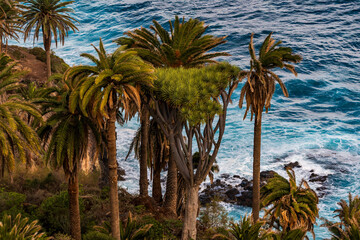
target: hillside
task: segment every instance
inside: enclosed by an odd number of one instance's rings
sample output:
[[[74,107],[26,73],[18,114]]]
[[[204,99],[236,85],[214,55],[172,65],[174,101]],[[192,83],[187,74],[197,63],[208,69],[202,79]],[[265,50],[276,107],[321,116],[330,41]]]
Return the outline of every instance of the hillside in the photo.
[[[46,80],[46,56],[45,51],[41,48],[37,47],[33,48],[28,48],[16,46],[10,45],[12,46],[8,46],[7,53],[11,58],[15,60],[19,63],[17,67],[21,70],[24,70],[28,73],[25,75],[23,80],[32,82],[35,81],[39,83],[44,83]],[[52,73],[61,73],[65,72],[68,67],[64,60],[57,56],[53,54],[51,55],[52,61]]]

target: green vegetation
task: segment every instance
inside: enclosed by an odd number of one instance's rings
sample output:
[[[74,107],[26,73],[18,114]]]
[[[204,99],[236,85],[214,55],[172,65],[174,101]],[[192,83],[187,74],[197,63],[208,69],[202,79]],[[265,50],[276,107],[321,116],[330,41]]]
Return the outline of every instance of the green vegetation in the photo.
[[[265,211],[265,218],[269,216],[269,227],[275,227],[284,232],[300,228],[307,231],[310,231],[315,239],[315,235],[313,229],[319,210],[317,206],[319,201],[316,193],[311,189],[306,181],[302,180],[299,186],[297,186],[294,170],[290,169],[286,169],[289,179],[289,181],[277,174],[261,189],[262,195],[262,206],[270,208]]]
[[[231,227],[226,235],[222,234],[217,234],[212,238],[215,239],[224,239],[233,240],[231,239],[240,240],[261,240],[268,239],[269,235],[270,234],[267,234],[265,230],[261,229],[264,225],[264,222],[257,221],[254,225],[252,222],[251,218],[246,216],[245,216],[238,222],[240,223],[232,223]]]
[[[1,216],[8,215],[14,217],[19,213],[23,214],[24,212],[23,205],[26,199],[26,195],[20,193],[14,192],[0,192],[0,210]]]
[[[141,226],[133,219],[131,212],[130,213],[129,211],[127,220],[125,224],[120,223],[119,230],[120,228],[120,239],[123,240],[139,240],[143,239],[147,237],[150,229],[151,229],[152,225],[153,224],[148,224]],[[110,235],[112,230],[110,224],[106,221],[103,226],[95,226],[94,228],[99,232],[105,234]]]
[[[117,43],[137,52],[140,57],[157,68],[199,68],[203,67],[207,64],[216,63],[214,57],[227,56],[230,54],[223,52],[208,53],[218,46],[225,43],[225,37],[216,37],[205,33],[207,28],[204,22],[191,18],[187,20],[175,16],[174,21],[168,21],[170,31],[167,31],[168,28],[160,25],[155,19],[149,29],[141,28],[126,32],[127,37],[122,37],[116,40]],[[147,195],[147,173],[148,159],[152,159],[154,180],[153,187],[153,197],[160,205],[162,198],[160,179],[160,173],[162,168],[167,162],[168,168],[166,190],[163,206],[172,214],[177,216],[180,202],[177,199],[182,199],[181,192],[184,192],[182,180],[178,175],[176,162],[172,154],[170,154],[172,148],[165,135],[160,129],[160,125],[153,117],[152,126],[152,130],[157,129],[157,137],[155,142],[151,139],[150,119],[150,115],[147,106],[153,104],[152,98],[146,90],[142,94],[142,105],[140,117],[141,126],[140,129],[140,144],[141,154],[139,154],[140,170],[140,179],[139,186],[141,195]],[[152,154],[151,149],[158,149]],[[149,148],[149,143],[153,144]]]
[[[284,68],[296,75],[294,63],[299,63],[302,57],[293,53],[291,47],[280,47],[281,41],[276,42],[270,33],[265,39],[256,57],[252,34],[250,39],[249,50],[251,59],[249,72],[225,62],[217,62],[214,58],[228,56],[227,52],[210,52],[226,42],[225,38],[205,34],[207,26],[199,20],[175,17],[175,21],[169,21],[169,32],[155,20],[149,29],[142,28],[129,31],[115,41],[120,47],[112,53],[107,52],[101,39],[98,47],[93,47],[97,55],[81,54],[93,64],[70,67],[61,59],[51,53],[51,40],[62,43],[71,31],[76,31],[75,20],[70,14],[72,1],[48,0],[31,0],[23,1],[8,0],[0,2],[0,51],[9,38],[16,39],[23,30],[25,40],[34,32],[34,42],[42,34],[45,50],[38,48],[26,50],[16,47],[11,56],[20,61],[30,53],[47,65],[47,82],[41,83],[22,78],[25,73],[17,69],[17,62],[0,52],[0,217],[0,239],[47,239],[49,235],[57,239],[117,240],[154,239],[267,239],[308,239],[308,232],[315,238],[314,229],[319,212],[317,195],[303,179],[298,185],[293,169],[287,169],[288,180],[277,174],[260,190],[260,157],[262,112],[269,109],[277,82],[287,98],[288,93],[284,83],[272,70],[276,68]],[[224,208],[216,200],[202,209],[198,220],[200,186],[207,176],[211,176],[225,130],[227,111],[234,92],[244,78],[248,78],[240,92],[239,107],[246,101],[245,119],[250,110],[251,120],[255,115],[253,162],[253,218],[245,216],[237,223],[230,221]],[[127,121],[138,114],[141,126],[132,145],[140,164],[140,196],[133,196],[118,188],[118,170],[115,123]],[[360,239],[360,199],[349,195],[349,203],[342,200],[339,204],[341,208],[335,211],[340,222],[334,223],[324,219],[333,239]],[[168,165],[165,197],[163,202],[160,173]],[[153,197],[148,196],[148,165],[153,177]],[[84,176],[87,165],[102,166],[101,171]],[[100,188],[96,178],[100,175],[108,187]],[[260,208],[265,210],[265,215],[259,219]]]
[[[345,240],[360,239],[360,200],[359,196],[352,197],[351,193],[349,193],[348,204],[345,200],[341,200],[338,204],[340,208],[334,211],[337,215],[341,222],[336,222],[336,223],[323,219],[325,223],[324,222],[323,226],[328,228],[332,236],[331,240]]]
[[[46,237],[45,238],[45,233],[41,233],[41,226],[37,225],[37,221],[29,222],[28,218],[22,218],[20,213],[14,218],[13,218],[9,215],[5,214],[0,222],[0,237],[1,239],[12,240],[44,240],[51,239]]]
[[[105,49],[100,39],[99,49],[94,47],[98,55],[98,59],[90,54],[82,54],[82,56],[91,60],[96,66],[78,66],[69,69],[63,78],[68,81],[70,85],[76,87],[70,96],[69,103],[70,110],[74,112],[78,106],[85,116],[91,116],[94,121],[106,134],[106,140],[107,144],[106,149],[109,159],[108,164],[110,180],[110,194],[112,235],[116,238],[120,238],[120,233],[118,228],[119,222],[117,171],[115,122],[116,122],[120,107],[125,111],[125,120],[129,119],[140,107],[141,103],[139,91],[139,87],[146,86],[151,87],[154,78],[152,66],[144,62],[132,51],[124,51],[121,47],[112,54],[107,54]]]
[[[39,138],[35,130],[28,125],[20,116],[20,114],[28,114],[36,118],[41,118],[41,114],[35,105],[25,100],[21,99],[15,91],[19,90],[20,86],[17,79],[23,73],[19,72],[13,72],[13,69],[16,64],[8,57],[1,53],[0,58],[0,93],[1,97],[0,108],[0,141],[1,145],[0,158],[0,176],[3,178],[6,170],[10,174],[14,171],[17,161],[22,162],[26,162],[26,152],[31,152],[36,155],[40,155],[41,149]]]

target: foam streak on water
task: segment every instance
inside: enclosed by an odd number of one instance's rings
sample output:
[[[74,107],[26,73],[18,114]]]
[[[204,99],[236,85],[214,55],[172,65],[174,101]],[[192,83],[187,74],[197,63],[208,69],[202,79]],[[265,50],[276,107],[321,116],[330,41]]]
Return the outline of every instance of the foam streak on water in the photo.
[[[75,4],[76,17],[80,22],[79,26],[80,32],[70,35],[65,45],[54,50],[70,64],[83,64],[88,63],[78,55],[83,52],[95,53],[90,44],[98,45],[99,37],[103,39],[109,52],[117,47],[111,42],[128,30],[142,26],[147,28],[154,18],[164,25],[168,19],[173,19],[174,15],[189,17],[197,17],[209,24],[209,32],[218,36],[228,35],[228,42],[217,50],[225,50],[233,55],[226,60],[243,68],[248,68],[249,64],[248,45],[251,32],[255,33],[255,43],[258,45],[270,31],[274,31],[274,38],[283,40],[284,44],[303,56],[303,61],[297,67],[299,74],[297,78],[286,72],[278,72],[285,82],[291,98],[284,98],[278,88],[275,94],[269,114],[264,114],[263,123],[262,170],[274,169],[284,175],[283,163],[298,161],[304,168],[296,171],[299,179],[309,177],[311,169],[318,174],[329,174],[329,194],[320,200],[320,215],[331,219],[338,199],[347,197],[347,193],[360,194],[359,178],[360,174],[360,123],[359,119],[360,109],[360,50],[360,6],[358,1],[342,0],[288,0],[266,1],[254,0],[250,1],[204,0],[179,1],[101,0],[77,0]],[[248,120],[242,121],[244,111],[238,109],[236,102],[239,97],[239,90],[233,96],[235,102],[230,108],[222,147],[218,157],[221,173],[239,174],[251,177],[252,167],[252,151],[253,123]],[[138,126],[137,121],[132,121],[123,128],[118,128],[118,154],[121,165],[126,168],[128,181],[121,183],[133,192],[137,192],[138,174],[138,163],[132,159],[124,162],[125,153]],[[229,206],[236,219],[250,209]],[[316,228],[317,240],[329,236],[324,228]]]

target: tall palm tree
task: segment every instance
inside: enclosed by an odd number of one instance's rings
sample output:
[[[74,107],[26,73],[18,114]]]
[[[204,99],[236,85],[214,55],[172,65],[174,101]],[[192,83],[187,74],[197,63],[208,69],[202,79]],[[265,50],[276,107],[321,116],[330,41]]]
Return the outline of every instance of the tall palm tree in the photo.
[[[169,21],[170,32],[165,29],[159,22],[153,19],[153,25],[149,27],[151,29],[141,28],[126,32],[127,37],[121,37],[114,41],[121,45],[126,45],[131,49],[136,51],[140,57],[156,67],[173,67],[171,68],[183,67],[187,68],[194,67],[201,67],[206,64],[215,62],[214,57],[227,56],[230,54],[223,52],[208,52],[216,47],[226,42],[225,37],[215,37],[211,35],[205,34],[207,27],[204,22],[194,19],[184,20],[175,15],[175,21]],[[167,185],[166,189],[164,207],[175,213],[176,213],[177,191],[177,168],[173,158],[169,157]],[[147,178],[146,163],[148,156],[145,154],[140,154],[140,189],[147,189]],[[147,114],[142,114],[141,125],[142,136],[146,136],[146,131],[150,131],[147,127],[149,124],[149,118]],[[145,153],[146,145],[146,138],[141,138],[141,152]]]
[[[33,29],[34,29],[34,37],[33,41],[38,40],[40,32],[41,31],[43,36],[43,40],[44,48],[46,52],[47,73],[48,79],[51,75],[51,42],[53,38],[57,47],[58,42],[63,45],[66,37],[67,37],[70,30],[75,31],[79,29],[73,23],[77,21],[69,15],[74,11],[67,6],[71,4],[75,1],[47,0],[28,0],[24,6],[24,10],[23,17],[25,22],[24,31],[24,40],[28,39]]]
[[[262,195],[262,205],[265,207],[271,206],[266,212],[264,218],[268,218],[270,227],[276,226],[275,227],[284,232],[300,228],[306,231],[311,231],[315,240],[315,235],[313,230],[319,210],[317,206],[319,201],[315,192],[309,186],[305,180],[302,180],[301,184],[297,186],[294,170],[290,169],[286,169],[289,180],[288,180],[277,174],[261,189]]]
[[[19,88],[21,86],[18,81],[17,78],[23,74],[20,72],[13,71],[16,63],[10,63],[13,61],[2,53],[0,56],[0,150],[0,174],[3,178],[6,169],[10,174],[14,170],[16,159],[25,162],[26,160],[26,151],[30,151],[37,155],[41,152],[41,148],[37,133],[23,120],[22,115],[25,113],[29,114],[37,118],[41,119],[41,115],[37,108],[31,103],[21,98],[16,92]]]
[[[0,52],[2,52],[2,46],[5,39],[6,43],[8,39],[11,38],[18,40],[19,37],[18,33],[21,32],[21,13],[20,6],[18,2],[13,0],[8,0],[4,1],[1,1],[0,4]]]
[[[111,219],[112,234],[114,238],[120,239],[119,224],[119,206],[118,198],[116,144],[116,133],[115,124],[119,109],[123,109],[125,113],[124,118],[129,119],[133,111],[131,111],[132,104],[136,104],[139,111],[141,103],[139,91],[140,86],[151,86],[154,78],[154,70],[151,65],[145,63],[138,57],[134,51],[125,51],[121,48],[117,49],[113,54],[107,54],[102,41],[100,40],[99,48],[94,47],[98,55],[98,58],[90,54],[82,54],[81,56],[85,57],[91,60],[95,66],[80,66],[74,67],[68,70],[65,76],[66,79],[78,81],[79,87],[73,93],[70,100],[70,105],[76,106],[71,99],[76,99],[80,96],[81,102],[80,106],[86,114],[89,106],[91,106],[90,114],[100,122],[106,119],[105,125],[107,148],[109,163],[110,189]]]
[[[247,78],[247,81],[242,88],[239,103],[239,107],[241,108],[245,97],[246,101],[246,111],[243,119],[245,119],[249,110],[251,111],[251,120],[255,114],[254,127],[253,165],[253,198],[252,202],[253,216],[253,220],[257,221],[259,217],[260,205],[260,169],[261,147],[261,132],[262,114],[264,107],[265,107],[267,113],[271,104],[271,99],[275,91],[275,82],[279,83],[284,95],[288,98],[288,92],[282,81],[277,74],[271,70],[275,68],[285,68],[291,71],[297,77],[297,73],[294,66],[289,63],[299,63],[301,60],[301,56],[293,54],[291,48],[287,47],[278,47],[283,42],[279,41],[275,41],[272,37],[272,32],[266,38],[260,49],[258,58],[256,57],[252,33],[249,46],[250,57],[251,55],[250,66],[250,70],[241,73],[242,78]]]
[[[157,122],[153,119],[150,120],[149,135],[149,142],[148,146],[146,150],[148,154],[148,160],[147,164],[151,171],[151,178],[153,179],[152,192],[152,197],[158,204],[162,203],[161,177],[161,171],[166,165],[169,159],[169,145]],[[142,142],[141,139],[143,136],[141,135],[142,131],[141,126],[140,126],[135,135],[130,145],[128,153],[125,159],[128,159],[129,155],[134,151],[135,158],[139,160],[141,155],[140,151]]]
[[[95,137],[96,143],[100,143],[100,139],[97,127],[89,117],[85,116],[79,107],[70,110],[69,101],[70,95],[73,90],[71,85],[66,83],[60,91],[61,95],[55,96],[44,103],[45,109],[44,114],[49,116],[45,124],[39,130],[39,135],[43,138],[44,142],[47,146],[47,152],[45,156],[46,162],[51,164],[55,168],[62,168],[68,178],[68,186],[70,221],[70,230],[72,238],[76,240],[81,240],[80,214],[79,203],[79,193],[78,174],[80,166],[80,162],[87,153],[90,138]]]

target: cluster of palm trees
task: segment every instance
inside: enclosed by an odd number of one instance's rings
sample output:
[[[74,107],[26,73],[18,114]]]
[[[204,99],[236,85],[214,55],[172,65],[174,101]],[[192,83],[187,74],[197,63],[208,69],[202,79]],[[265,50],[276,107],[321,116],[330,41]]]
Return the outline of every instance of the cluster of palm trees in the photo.
[[[169,32],[156,21],[148,29],[142,28],[127,32],[125,37],[117,38],[119,48],[112,54],[107,53],[101,40],[98,48],[94,47],[98,56],[81,54],[94,64],[89,66],[76,66],[68,69],[60,82],[35,90],[39,92],[30,98],[22,89],[8,57],[1,55],[1,111],[3,121],[0,134],[1,148],[0,170],[11,173],[14,168],[15,159],[24,160],[29,153],[40,156],[45,148],[45,160],[56,168],[62,168],[69,178],[68,187],[70,201],[71,234],[74,239],[81,239],[79,206],[78,175],[81,160],[87,152],[91,141],[100,153],[108,158],[112,237],[120,240],[117,174],[116,139],[115,124],[121,113],[126,121],[139,114],[141,126],[138,137],[140,172],[140,195],[148,197],[148,184],[147,167],[152,166],[154,179],[153,198],[175,216],[181,214],[180,205],[184,212],[184,225],[182,239],[195,239],[199,187],[211,171],[217,155],[225,129],[227,108],[233,93],[242,79],[248,78],[241,91],[239,107],[246,98],[246,114],[250,110],[252,118],[255,114],[254,143],[253,222],[258,221],[260,208],[260,157],[262,112],[269,109],[276,82],[281,86],[285,96],[289,95],[279,76],[271,70],[275,68],[285,68],[297,75],[292,63],[299,63],[301,57],[292,53],[291,48],[279,46],[281,41],[276,42],[270,33],[263,43],[257,58],[251,34],[249,49],[251,58],[249,71],[243,71],[227,63],[218,63],[213,58],[229,56],[227,52],[210,52],[216,47],[226,42],[225,37],[216,37],[205,33],[207,26],[197,19],[186,20],[175,17],[175,21],[169,21]],[[47,57],[47,75],[51,78],[51,61],[50,54],[51,40],[62,43],[70,31],[76,31],[75,19],[68,14],[73,11],[68,6],[74,1],[46,0],[35,0],[21,1],[7,0],[1,4],[0,32],[1,39],[16,38],[23,30],[25,41],[33,31],[34,41],[42,34]],[[166,191],[163,203],[159,178],[165,164],[168,170]],[[198,153],[193,153],[193,145],[197,145]]]

